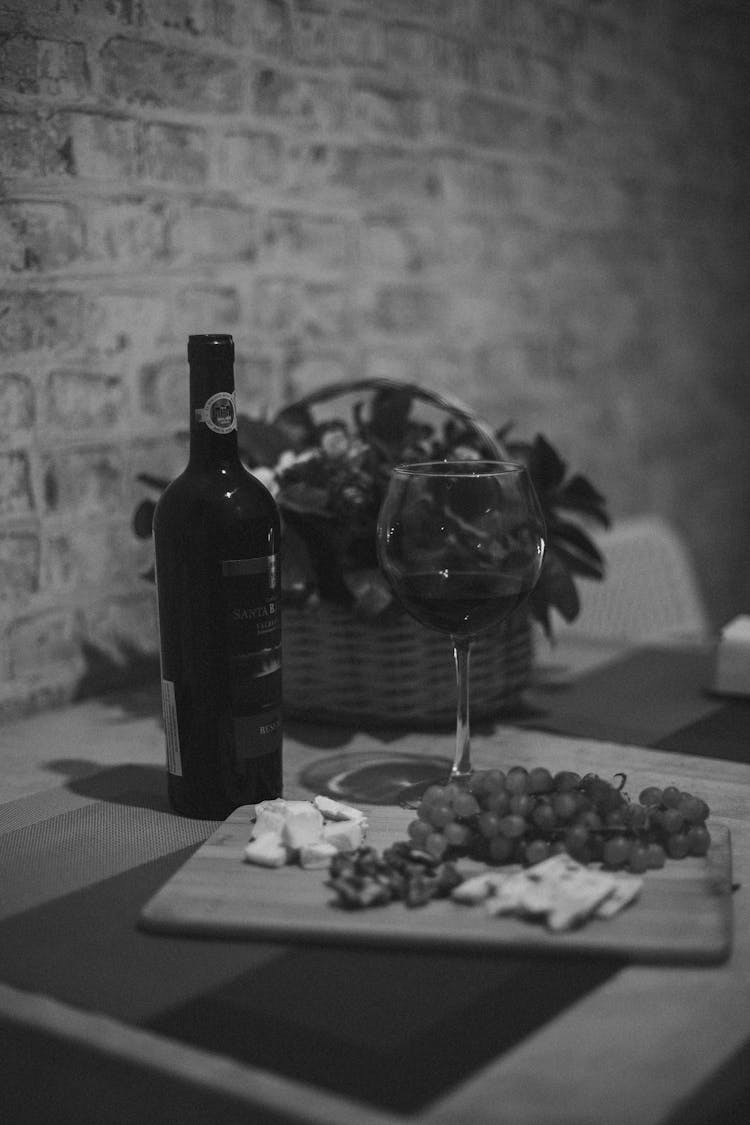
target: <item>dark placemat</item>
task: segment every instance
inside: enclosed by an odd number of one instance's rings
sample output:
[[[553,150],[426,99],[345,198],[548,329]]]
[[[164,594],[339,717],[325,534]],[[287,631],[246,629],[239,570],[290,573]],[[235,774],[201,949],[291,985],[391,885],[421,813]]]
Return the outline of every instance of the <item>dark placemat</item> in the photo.
[[[526,712],[512,721],[517,725],[570,736],[598,739],[738,760],[750,760],[750,755],[741,751],[742,730],[746,729],[747,701],[725,700],[710,692],[714,657],[711,648],[646,646],[571,680],[539,685],[529,693]]]
[[[618,972],[622,962],[610,958],[560,960],[556,957],[507,957],[357,949],[297,948],[258,943],[153,937],[134,928],[142,904],[185,861],[192,848],[169,855],[0,921],[0,958],[3,980],[17,988],[49,994],[55,998],[287,1076],[388,1109],[412,1113],[518,1043]]]
[[[750,700],[737,698],[722,701],[716,700],[716,709],[709,714],[661,738],[653,744],[656,748],[737,762],[750,763]]]

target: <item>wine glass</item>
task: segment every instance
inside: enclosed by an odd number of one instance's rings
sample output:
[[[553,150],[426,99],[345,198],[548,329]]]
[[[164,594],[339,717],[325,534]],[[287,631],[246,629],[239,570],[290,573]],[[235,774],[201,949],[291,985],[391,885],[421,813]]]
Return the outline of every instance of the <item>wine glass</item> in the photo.
[[[379,563],[401,604],[421,624],[449,635],[453,645],[457,686],[456,749],[449,780],[463,783],[471,776],[469,664],[473,638],[496,627],[524,602],[533,589],[541,571],[545,546],[545,522],[526,467],[507,461],[469,460],[405,464],[394,467],[379,515],[377,541]],[[431,781],[426,780],[401,791],[401,803],[418,798]]]

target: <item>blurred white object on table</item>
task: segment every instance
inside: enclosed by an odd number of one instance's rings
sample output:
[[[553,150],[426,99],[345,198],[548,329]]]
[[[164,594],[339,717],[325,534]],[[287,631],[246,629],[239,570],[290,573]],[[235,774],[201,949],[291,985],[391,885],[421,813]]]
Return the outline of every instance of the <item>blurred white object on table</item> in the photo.
[[[744,615],[735,618],[722,629],[717,651],[714,688],[718,693],[738,695],[750,695],[750,616]]]

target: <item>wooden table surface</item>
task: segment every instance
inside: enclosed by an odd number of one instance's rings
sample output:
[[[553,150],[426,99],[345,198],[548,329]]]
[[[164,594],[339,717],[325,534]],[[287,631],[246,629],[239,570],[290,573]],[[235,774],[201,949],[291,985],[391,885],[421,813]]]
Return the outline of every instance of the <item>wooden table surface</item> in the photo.
[[[83,872],[37,873],[22,887],[8,864],[3,873],[9,889],[0,935],[17,954],[12,980],[5,960],[0,969],[0,1023],[9,1080],[3,1079],[12,1120],[112,1120],[191,1121],[414,1122],[420,1125],[469,1122],[522,1125],[618,1125],[710,1120],[701,1107],[737,1078],[730,1063],[750,1042],[750,763],[733,761],[508,725],[475,733],[475,764],[537,764],[610,774],[624,770],[635,787],[673,783],[707,798],[714,818],[731,832],[734,867],[734,949],[728,962],[716,967],[619,966],[503,1050],[488,1055],[432,1099],[405,1113],[371,1099],[296,1080],[287,1071],[241,1061],[220,1049],[183,1040],[169,1008],[170,971],[177,975],[175,957],[190,967],[201,953],[190,940],[139,936],[139,941],[165,953],[160,1018],[126,1019],[80,1001],[86,988],[55,986],[54,960],[67,935],[41,931],[44,915],[65,900],[67,924],[91,887],[105,895],[112,933],[136,927],[132,912],[118,916],[117,879],[173,852],[173,871],[216,825],[175,820],[173,836],[163,831],[170,814],[160,813],[158,842],[146,812],[139,822],[139,839],[122,848],[121,866]],[[0,727],[0,843],[7,838],[23,860],[24,832],[117,804],[118,778],[153,777],[163,764],[163,735],[151,692],[135,693],[126,707],[110,696]],[[306,768],[325,755],[390,751],[451,755],[451,734],[350,733],[293,725],[285,740],[285,795],[310,797],[300,780]],[[367,960],[310,952],[309,962],[331,976],[322,991],[335,1007],[338,997],[357,996],[357,973]],[[287,951],[272,944],[250,950],[235,944],[226,952],[235,965],[266,973]],[[695,685],[681,714],[686,723],[711,712],[718,704]],[[154,1006],[157,1000],[137,994],[142,982],[125,978],[120,1009]],[[441,1025],[460,1056],[468,1035],[464,1014]],[[615,652],[570,658],[570,683]],[[551,692],[565,694],[565,653],[557,653]],[[435,979],[431,1003],[457,999],[442,979]],[[481,978],[472,980],[464,963],[454,962],[476,993],[473,1003],[482,1008]],[[362,1009],[366,1012],[375,984],[362,968]],[[210,985],[210,961],[204,957],[206,979],[193,982],[194,992]],[[28,972],[17,950],[22,940],[28,942]],[[532,982],[537,968],[531,957],[524,971]],[[70,977],[83,976],[84,965],[70,964]],[[100,994],[113,992],[113,981],[99,982]],[[560,980],[574,970],[560,958]],[[524,1004],[524,992],[514,989],[512,1004]],[[128,967],[111,964],[113,980]],[[430,1039],[419,1049],[429,1058]],[[346,965],[346,982],[335,975]]]

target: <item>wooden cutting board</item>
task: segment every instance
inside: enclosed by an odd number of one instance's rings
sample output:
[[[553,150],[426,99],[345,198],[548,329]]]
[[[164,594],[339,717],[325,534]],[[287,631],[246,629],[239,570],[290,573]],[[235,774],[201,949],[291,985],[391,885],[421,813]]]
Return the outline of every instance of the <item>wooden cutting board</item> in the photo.
[[[541,925],[513,918],[489,918],[481,907],[460,906],[446,899],[409,909],[402,902],[353,912],[333,905],[325,870],[303,870],[295,865],[270,870],[242,862],[243,850],[251,834],[253,806],[237,809],[143,908],[139,924],[148,931],[186,935],[295,942],[362,944],[449,949],[577,953],[620,956],[633,961],[671,963],[719,963],[729,956],[732,935],[731,850],[728,829],[711,823],[712,845],[707,857],[668,861],[662,870],[647,872],[639,899],[611,920],[591,920],[578,930],[552,934]],[[367,842],[379,849],[406,836],[406,826],[414,814],[391,806],[368,809],[369,827]]]

